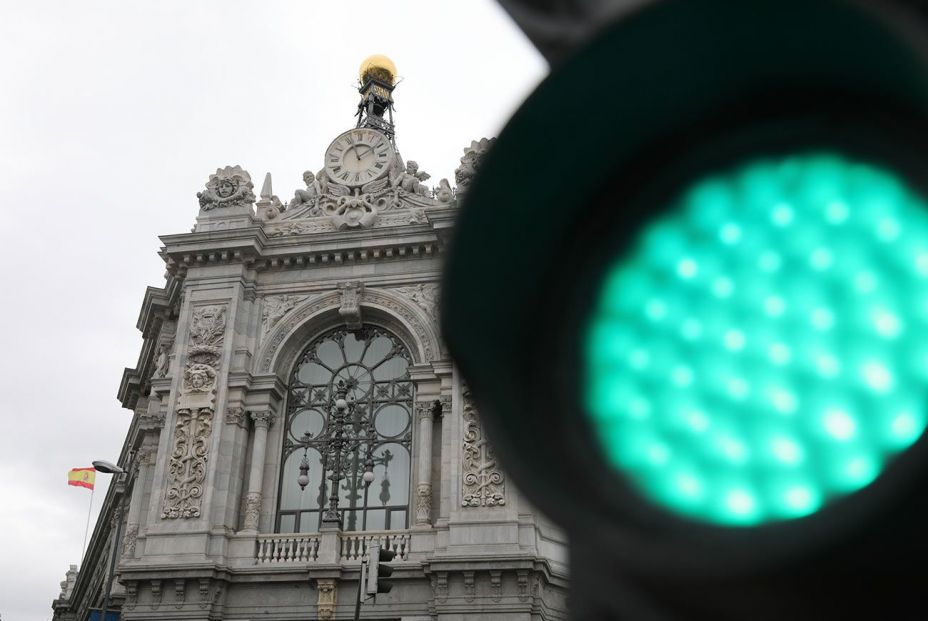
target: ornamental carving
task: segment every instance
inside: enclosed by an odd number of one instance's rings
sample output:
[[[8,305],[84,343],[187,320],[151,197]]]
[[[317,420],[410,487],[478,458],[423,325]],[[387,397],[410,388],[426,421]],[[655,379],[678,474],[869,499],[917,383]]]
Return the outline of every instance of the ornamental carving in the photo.
[[[261,499],[261,492],[248,492],[245,499],[243,528],[246,530],[257,530],[259,523]]]
[[[431,521],[431,512],[432,496],[431,483],[418,483],[416,498],[416,523],[421,524],[429,524]]]
[[[317,607],[318,619],[321,621],[327,621],[333,618],[336,606],[336,587],[335,580],[331,579],[319,579],[317,582]]]
[[[181,407],[196,408],[212,405],[212,399],[217,383],[217,373],[221,363],[223,342],[226,325],[226,307],[221,305],[199,307],[194,309],[189,334],[189,343],[183,376]]]
[[[464,154],[461,158],[459,167],[455,170],[456,192],[458,197],[468,190],[473,179],[476,175],[485,156],[495,142],[497,138],[483,138],[480,140],[471,142],[470,146],[464,149]]]
[[[190,364],[185,368],[184,375],[183,388],[185,392],[191,393],[196,392],[206,393],[212,390],[216,384],[216,372],[210,365],[202,364]]]
[[[200,509],[203,492],[203,485],[206,477],[210,438],[212,429],[213,411],[209,408],[194,410],[184,408],[178,411],[175,425],[168,472],[167,491],[161,516],[162,519],[195,518],[200,517]]]
[[[246,413],[244,408],[240,406],[231,406],[226,409],[225,418],[225,423],[243,428],[246,428]]]
[[[304,189],[297,189],[282,216],[265,229],[270,237],[352,229],[359,229],[427,222],[423,209],[442,205],[452,200],[453,192],[447,180],[443,180],[437,190],[428,188],[423,182],[431,177],[414,161],[405,162],[397,155],[389,164],[388,174],[354,189],[330,179],[324,169],[315,174],[310,171],[303,172]]]
[[[421,283],[415,286],[399,287],[393,290],[411,300],[424,310],[431,320],[436,323],[438,322],[438,311],[439,285],[436,283]]]
[[[170,358],[173,352],[174,344],[174,336],[173,335],[161,339],[158,346],[158,352],[155,365],[154,377],[158,379],[165,378],[169,372]]]
[[[484,434],[476,409],[473,404],[469,390],[465,389],[463,397],[463,415],[464,429],[463,452],[463,484],[462,507],[493,507],[505,505],[504,475],[497,465],[495,456]]]
[[[363,283],[359,282],[340,283],[339,288],[341,295],[341,300],[339,308],[339,315],[344,319],[346,326],[350,329],[358,329],[362,326],[361,300],[364,289]]]
[[[139,524],[129,524],[126,530],[123,541],[123,554],[124,558],[130,559],[134,558],[136,549],[138,535],[139,533]]]
[[[201,210],[206,211],[218,208],[239,207],[250,207],[255,202],[254,187],[248,172],[237,165],[218,169],[215,174],[211,175],[206,184],[206,190],[197,194]]]
[[[277,296],[268,296],[264,298],[262,314],[262,338],[273,328],[284,315],[307,298],[307,296],[291,295],[281,295]]]

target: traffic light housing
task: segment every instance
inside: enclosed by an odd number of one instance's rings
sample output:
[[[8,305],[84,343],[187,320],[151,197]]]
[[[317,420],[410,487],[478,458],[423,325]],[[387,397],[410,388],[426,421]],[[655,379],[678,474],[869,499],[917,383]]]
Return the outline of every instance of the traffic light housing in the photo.
[[[389,593],[393,587],[392,581],[386,580],[393,574],[394,568],[387,564],[395,558],[395,552],[383,547],[378,544],[369,546],[368,551],[369,560],[368,561],[366,585],[366,594],[369,596],[375,596],[379,594]]]
[[[927,269],[928,67],[919,39],[925,31],[898,3],[833,0],[670,0],[651,3],[609,27],[550,75],[507,124],[463,202],[445,272],[442,312],[446,340],[475,397],[502,463],[529,498],[566,528],[571,539],[574,614],[626,615],[631,618],[801,619],[850,618],[924,610],[920,585],[928,571],[917,566],[928,550],[921,525],[928,516],[925,423],[928,399],[921,334],[927,333],[921,269]]]

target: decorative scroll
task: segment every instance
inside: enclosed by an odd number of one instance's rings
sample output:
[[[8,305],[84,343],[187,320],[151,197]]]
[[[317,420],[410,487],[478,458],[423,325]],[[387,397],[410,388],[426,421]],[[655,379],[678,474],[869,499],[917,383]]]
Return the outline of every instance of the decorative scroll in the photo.
[[[200,517],[200,506],[203,493],[203,484],[206,476],[209,445],[213,419],[213,410],[207,407],[194,411],[186,408],[178,410],[168,474],[168,487],[161,516],[162,519],[195,518]]]
[[[491,507],[505,505],[504,491],[504,475],[498,467],[491,447],[485,438],[477,412],[472,402],[470,392],[465,390],[463,397],[464,438],[463,443],[463,484],[462,507]]]

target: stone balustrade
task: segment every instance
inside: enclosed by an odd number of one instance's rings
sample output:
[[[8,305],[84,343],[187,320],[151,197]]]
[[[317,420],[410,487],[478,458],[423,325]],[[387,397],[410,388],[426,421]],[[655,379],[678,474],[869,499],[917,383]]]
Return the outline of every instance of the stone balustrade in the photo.
[[[256,564],[274,564],[294,562],[314,562],[317,558],[320,541],[320,534],[290,534],[259,535],[257,539],[256,552]]]
[[[312,563],[318,560],[321,537],[320,533],[293,533],[291,534],[274,534],[258,535],[256,541],[255,563],[261,565],[291,563]],[[409,531],[352,531],[339,534],[339,551],[341,560],[345,562],[359,561],[365,556],[370,545],[379,544],[384,548],[394,551],[396,560],[408,560],[410,541]]]
[[[360,561],[367,553],[368,547],[373,544],[379,544],[383,548],[392,550],[395,554],[395,560],[408,560],[410,536],[408,531],[353,531],[342,533],[340,537],[341,542],[340,553],[342,561]]]

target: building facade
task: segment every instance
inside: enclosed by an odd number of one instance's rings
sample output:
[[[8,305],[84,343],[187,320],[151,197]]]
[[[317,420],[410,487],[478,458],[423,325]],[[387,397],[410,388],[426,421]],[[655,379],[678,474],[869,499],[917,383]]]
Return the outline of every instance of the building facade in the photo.
[[[54,605],[55,619],[82,621],[105,601],[111,559],[116,559],[110,604],[125,619],[353,619],[363,559],[372,543],[395,551],[393,590],[361,605],[362,619],[565,619],[568,558],[564,536],[520,495],[498,466],[469,393],[440,338],[437,304],[442,255],[452,232],[457,206],[491,140],[472,141],[451,184],[444,179],[432,189],[416,163],[399,156],[392,115],[395,68],[382,56],[362,64],[356,125],[337,137],[323,155],[323,170],[304,173],[305,186],[286,203],[274,195],[269,173],[257,198],[250,174],[236,165],[218,169],[198,195],[200,209],[193,232],[161,237],[167,273],[164,287],[147,289],[138,322],[144,340],[137,366],[124,372],[118,397],[134,418],[117,464],[126,472],[114,478],[79,574],[70,572]]]

